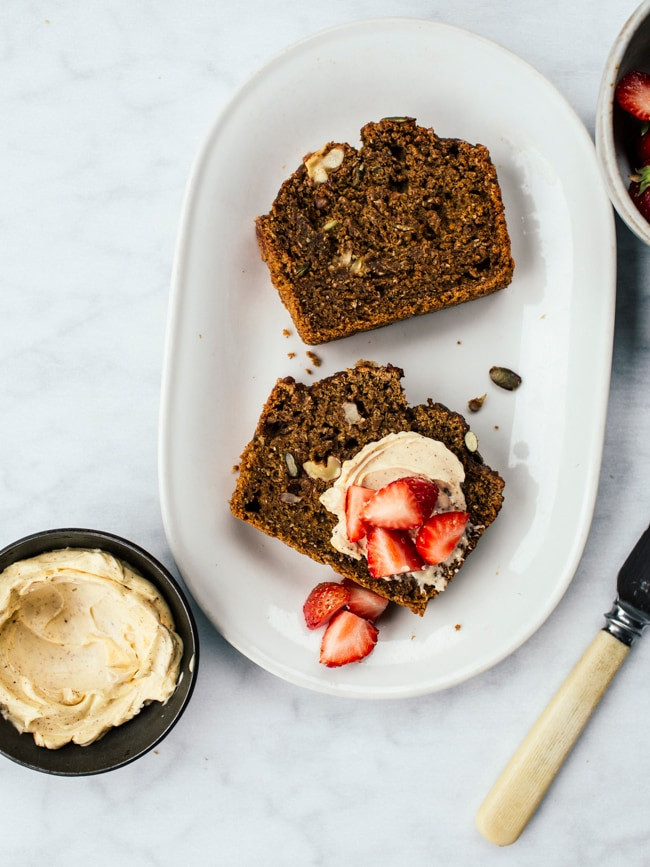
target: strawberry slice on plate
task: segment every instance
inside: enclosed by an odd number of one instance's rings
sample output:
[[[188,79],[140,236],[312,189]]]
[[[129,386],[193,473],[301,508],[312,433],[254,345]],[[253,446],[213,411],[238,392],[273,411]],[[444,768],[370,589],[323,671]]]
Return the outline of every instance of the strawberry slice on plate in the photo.
[[[346,489],[345,507],[346,533],[349,541],[356,542],[365,536],[367,531],[367,526],[361,514],[367,502],[375,496],[375,490],[358,485],[352,485]]]
[[[345,578],[342,583],[348,590],[350,595],[346,606],[351,612],[374,623],[378,619],[388,606],[389,600],[372,591],[360,586],[350,579]]]
[[[314,587],[307,598],[303,606],[303,613],[307,627],[313,630],[318,628],[328,621],[338,611],[346,605],[350,597],[350,592],[348,588],[337,582],[322,582]]]
[[[430,565],[436,565],[447,559],[453,551],[463,534],[469,518],[469,513],[457,511],[437,513],[430,517],[417,534],[415,544],[417,551],[426,563]]]
[[[377,527],[402,530],[411,529],[420,526],[431,513],[438,496],[438,487],[429,480],[416,477],[405,477],[389,483],[377,491],[364,507],[361,514],[362,520]]]
[[[407,532],[374,526],[368,529],[367,540],[367,552],[368,568],[372,577],[379,578],[422,569],[424,564],[416,549],[415,544]]]
[[[615,96],[618,103],[621,108],[638,119],[646,121],[650,120],[650,74],[639,70],[632,70],[624,75],[617,84],[615,90]]]
[[[377,642],[378,630],[371,622],[347,610],[342,610],[331,619],[326,629],[322,639],[320,654],[320,662],[328,667],[336,667],[363,659],[373,650]]]

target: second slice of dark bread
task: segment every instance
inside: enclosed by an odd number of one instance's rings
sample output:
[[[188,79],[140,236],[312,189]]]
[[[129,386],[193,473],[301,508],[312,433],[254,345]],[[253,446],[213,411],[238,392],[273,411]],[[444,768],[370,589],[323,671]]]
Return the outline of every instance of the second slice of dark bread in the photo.
[[[486,528],[494,521],[502,505],[504,481],[498,473],[484,464],[478,452],[469,450],[464,439],[469,427],[463,416],[434,401],[409,407],[400,382],[404,371],[391,365],[378,366],[370,362],[360,362],[355,366],[307,386],[289,377],[278,380],[263,409],[253,438],[242,453],[237,483],[230,504],[233,515],[377,593],[422,615],[428,602],[437,592],[432,586],[422,590],[416,580],[407,576],[399,579],[375,579],[369,574],[365,559],[357,560],[338,552],[329,541],[337,519],[318,499],[332,482],[310,475],[304,468],[305,463],[325,464],[331,455],[343,464],[367,444],[399,431],[414,431],[445,444],[462,462],[466,475],[463,488],[473,530],[468,539],[467,557]]]

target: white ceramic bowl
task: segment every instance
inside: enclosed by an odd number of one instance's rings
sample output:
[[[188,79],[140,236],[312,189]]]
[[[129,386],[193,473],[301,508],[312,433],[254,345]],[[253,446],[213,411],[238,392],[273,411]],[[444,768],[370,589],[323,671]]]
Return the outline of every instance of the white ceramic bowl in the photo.
[[[601,83],[597,107],[595,134],[596,148],[603,171],[610,198],[617,212],[630,229],[645,243],[650,244],[650,223],[644,219],[632,201],[628,191],[630,175],[634,169],[629,154],[630,120],[615,102],[614,93],[618,80],[630,70],[639,69],[650,73],[650,0],[645,0],[628,19],[615,41],[608,56]]]

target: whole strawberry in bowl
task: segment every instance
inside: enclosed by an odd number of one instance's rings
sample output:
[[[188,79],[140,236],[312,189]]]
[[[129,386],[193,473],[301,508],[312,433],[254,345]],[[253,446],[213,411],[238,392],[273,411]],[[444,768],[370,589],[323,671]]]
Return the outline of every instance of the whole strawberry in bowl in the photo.
[[[610,51],[601,82],[596,115],[596,147],[611,201],[620,217],[639,239],[650,245],[650,0],[646,0],[634,12],[622,28]]]
[[[632,201],[645,220],[650,224],[650,160],[641,166],[642,167],[630,176],[629,194]]]

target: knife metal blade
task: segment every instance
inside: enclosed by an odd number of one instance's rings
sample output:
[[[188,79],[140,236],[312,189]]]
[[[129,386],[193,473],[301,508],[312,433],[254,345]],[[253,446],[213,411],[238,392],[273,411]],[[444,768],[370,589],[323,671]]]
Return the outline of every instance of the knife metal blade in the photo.
[[[617,597],[611,610],[606,614],[607,624],[604,628],[618,639],[630,647],[641,636],[643,631],[650,623],[650,526],[642,535],[619,571],[617,582]]]

